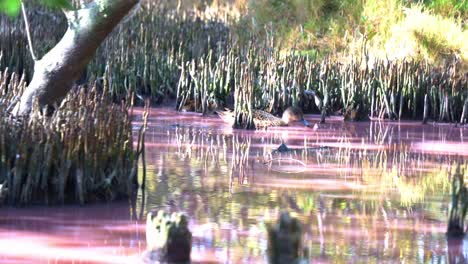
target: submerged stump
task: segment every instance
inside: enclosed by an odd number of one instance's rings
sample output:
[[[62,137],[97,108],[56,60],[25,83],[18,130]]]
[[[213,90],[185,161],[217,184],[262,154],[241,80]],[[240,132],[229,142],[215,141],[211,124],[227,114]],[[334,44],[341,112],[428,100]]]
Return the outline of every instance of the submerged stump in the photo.
[[[366,111],[364,107],[362,107],[358,104],[357,106],[353,107],[349,106],[351,107],[346,108],[343,115],[344,121],[353,121],[355,122],[368,121],[370,120],[369,115],[370,114]]]
[[[452,200],[449,218],[448,220],[447,233],[446,233],[448,238],[463,237],[466,233],[464,225],[466,216],[468,212],[468,189],[464,182],[464,174],[461,170],[459,165],[452,181]]]
[[[279,264],[286,263],[290,264],[295,263],[299,263],[300,259],[299,253],[302,243],[302,227],[300,222],[295,218],[290,217],[289,213],[283,212],[278,220],[278,224],[267,226],[268,238],[268,262],[271,264]]]
[[[192,235],[188,228],[188,222],[186,216],[180,213],[173,213],[170,215],[161,210],[154,214],[149,212],[147,216],[146,228],[147,254],[145,257],[145,261],[151,263],[190,263],[190,255],[191,251]]]

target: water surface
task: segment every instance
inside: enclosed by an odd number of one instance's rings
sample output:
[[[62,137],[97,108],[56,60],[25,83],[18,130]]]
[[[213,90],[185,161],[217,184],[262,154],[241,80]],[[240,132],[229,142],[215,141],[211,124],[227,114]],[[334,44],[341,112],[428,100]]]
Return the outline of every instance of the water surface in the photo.
[[[311,263],[462,263],[468,259],[468,241],[447,241],[445,237],[446,220],[450,196],[450,178],[459,166],[467,172],[468,154],[468,130],[447,124],[425,125],[415,122],[387,122],[345,123],[334,117],[315,129],[304,127],[299,123],[287,127],[271,128],[265,131],[251,131],[233,130],[214,115],[203,116],[195,113],[179,113],[167,108],[155,108],[151,110],[146,138],[147,185],[144,193],[140,190],[135,209],[124,203],[78,207],[2,209],[0,216],[0,262],[5,263],[135,263],[145,249],[144,217],[148,211],[163,208],[169,211],[184,211],[190,217],[190,227],[194,236],[192,255],[193,262],[232,263],[265,263],[266,237],[264,223],[275,220],[280,211],[287,210],[300,219],[304,226],[304,246],[309,248]],[[135,109],[135,132],[141,124],[141,109]],[[295,150],[282,153],[273,152],[282,143]],[[316,123],[319,117],[308,115],[306,120]]]

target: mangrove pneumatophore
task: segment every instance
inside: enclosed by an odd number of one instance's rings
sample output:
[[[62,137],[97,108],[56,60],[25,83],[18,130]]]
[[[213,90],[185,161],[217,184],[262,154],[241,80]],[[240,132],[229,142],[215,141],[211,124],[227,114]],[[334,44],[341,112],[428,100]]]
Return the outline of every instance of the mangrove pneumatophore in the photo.
[[[137,169],[131,174],[136,155],[133,148],[131,113],[132,106],[129,99],[119,105],[113,104],[107,93],[100,94],[94,86],[90,88],[77,87],[65,98],[61,105],[57,105],[52,115],[47,115],[38,104],[34,105],[30,117],[10,119],[9,104],[0,104],[0,175],[0,205],[5,204],[16,206],[37,205],[82,204],[130,198],[134,188],[134,184],[137,180]],[[0,73],[0,101],[11,102],[18,98],[26,86],[25,77],[6,71]]]
[[[459,122],[464,123],[468,121],[467,75],[460,61],[447,61],[447,65],[439,66],[409,58],[404,60],[371,60],[366,56],[356,54],[345,63],[326,57],[322,59],[293,52],[283,52],[270,41],[253,35],[248,37],[249,46],[243,42],[235,42],[230,28],[232,24],[223,17],[206,16],[210,19],[200,17],[203,13],[182,13],[177,11],[169,12],[160,1],[145,1],[140,11],[124,25],[117,27],[95,54],[87,68],[89,82],[109,68],[109,91],[116,100],[124,98],[130,89],[154,102],[162,102],[167,98],[176,98],[177,109],[207,113],[216,107],[236,107],[236,127],[253,128],[251,109],[262,109],[272,113],[279,113],[290,105],[298,105],[309,112],[313,110],[321,114],[321,121],[325,121],[325,114],[330,113],[348,114],[349,120],[358,120],[368,116],[372,119],[404,119]],[[20,19],[12,20],[6,17],[0,17],[0,54],[0,70],[8,67],[17,72],[25,72],[29,83],[33,70],[34,61],[30,58],[23,24]],[[59,15],[35,16],[30,25],[38,54],[44,53],[54,47],[66,29],[66,20]],[[30,9],[28,16],[33,17],[35,7]],[[312,105],[317,103],[317,111]]]

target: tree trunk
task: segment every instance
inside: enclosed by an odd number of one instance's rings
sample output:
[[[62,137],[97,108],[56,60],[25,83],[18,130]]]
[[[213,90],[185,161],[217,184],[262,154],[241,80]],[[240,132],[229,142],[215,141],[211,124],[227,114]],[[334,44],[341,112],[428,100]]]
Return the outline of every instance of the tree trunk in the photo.
[[[94,55],[98,47],[119,23],[129,12],[130,10],[138,4],[139,0],[96,0],[80,10],[64,11],[68,22],[68,29],[63,37],[56,46],[52,49],[41,59],[36,62],[34,68],[34,74],[31,82],[21,97],[20,101],[15,107],[13,114],[18,115],[27,115],[31,110],[34,101],[37,97],[40,106],[51,105],[55,103],[59,103],[66,95]]]

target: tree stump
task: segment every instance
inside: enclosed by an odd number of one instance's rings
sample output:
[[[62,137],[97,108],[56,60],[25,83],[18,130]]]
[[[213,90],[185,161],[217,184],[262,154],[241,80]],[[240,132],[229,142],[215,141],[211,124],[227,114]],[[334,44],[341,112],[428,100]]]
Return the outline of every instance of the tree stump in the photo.
[[[459,237],[463,237],[466,231],[464,226],[465,220],[468,210],[468,189],[464,182],[464,171],[461,170],[460,165],[457,166],[456,172],[452,180],[452,200],[449,218],[448,221],[447,231],[446,233],[448,238]]]
[[[148,213],[146,225],[146,235],[148,254],[146,258],[147,261],[153,263],[190,263],[190,259],[192,235],[188,228],[188,222],[186,216],[180,213],[173,213],[170,215],[161,210],[154,215],[153,213]]]
[[[288,212],[283,212],[278,220],[277,224],[267,226],[268,238],[268,260],[270,264],[276,264],[289,263],[287,264],[299,263],[299,253],[302,243],[302,227],[300,222],[295,218],[291,218]]]

